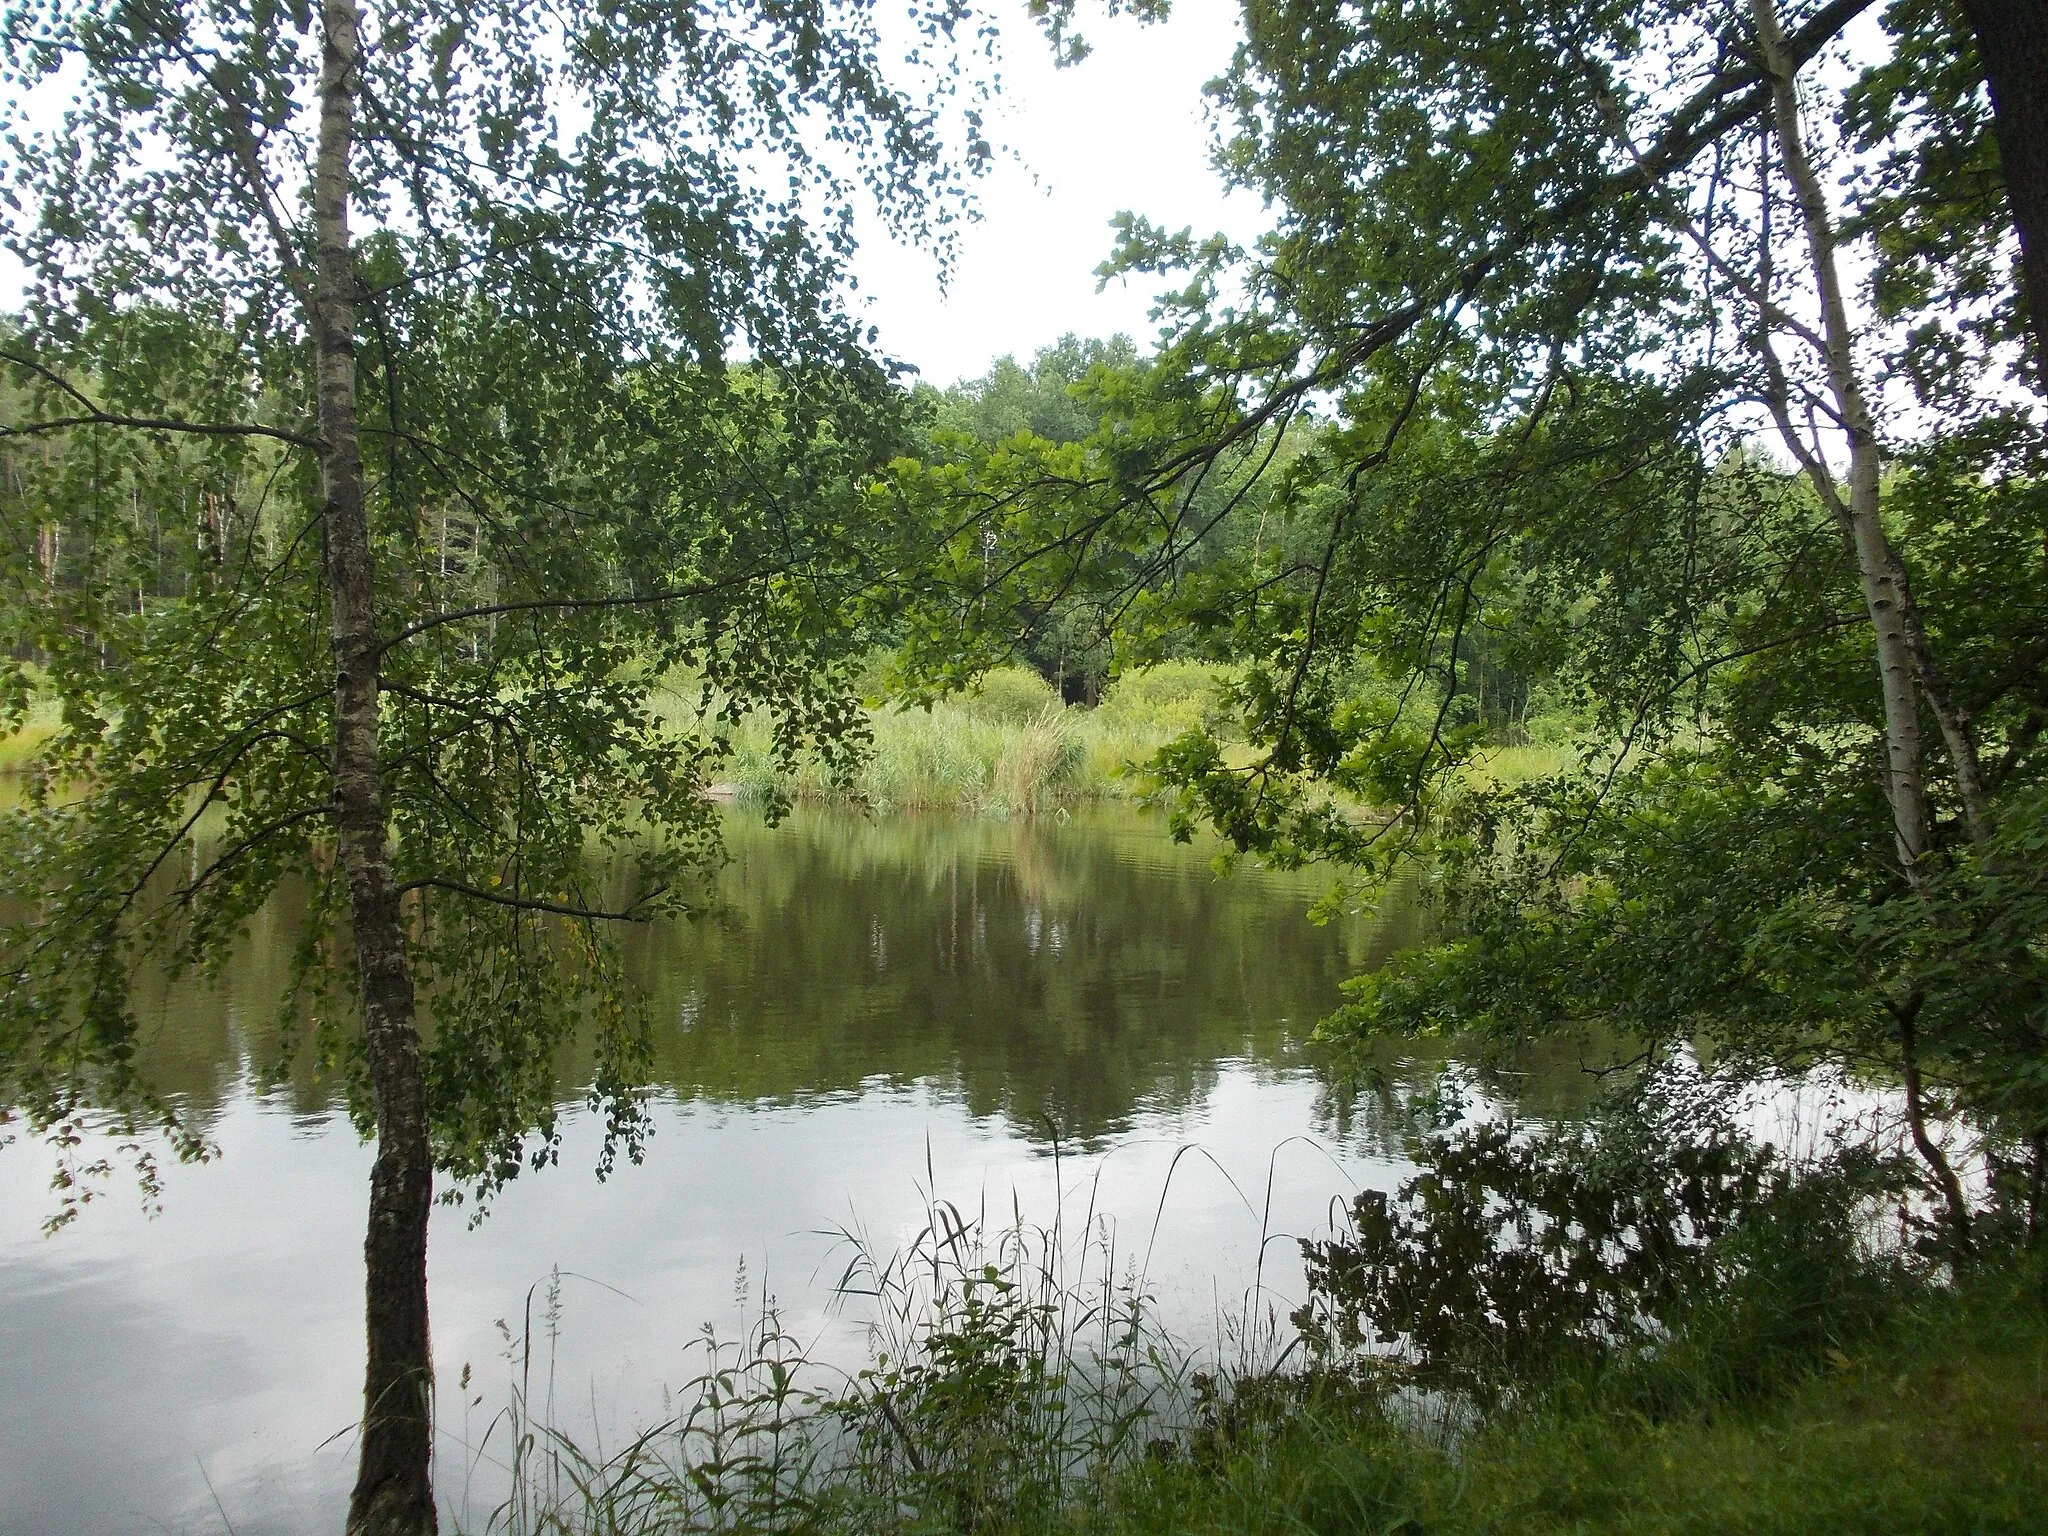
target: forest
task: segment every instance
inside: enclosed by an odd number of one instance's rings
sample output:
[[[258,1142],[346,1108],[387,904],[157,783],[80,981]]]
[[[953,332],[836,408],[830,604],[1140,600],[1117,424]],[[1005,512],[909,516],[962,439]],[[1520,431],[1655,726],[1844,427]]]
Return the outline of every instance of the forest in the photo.
[[[234,1152],[162,1037],[165,987],[221,985],[257,939],[273,952],[235,1027],[265,1083],[323,1083],[364,1154],[361,1393],[347,1437],[350,1536],[436,1531],[2033,1531],[2048,1485],[2048,10],[2024,0],[1243,0],[1229,67],[1205,88],[1214,173],[1263,209],[1255,241],[1153,223],[1134,183],[1098,274],[1154,293],[1151,337],[1062,335],[950,385],[919,376],[863,318],[853,271],[861,239],[894,238],[948,270],[998,160],[999,43],[1085,73],[1099,26],[1167,23],[1166,2],[803,1],[2,0],[5,246],[24,276],[0,323],[0,1158],[42,1157],[34,1219],[54,1251],[94,1225],[100,1199],[178,1204],[177,1172]],[[1328,992],[1258,991],[1314,1038],[1242,1050],[1358,1096],[1404,1175],[1298,1243],[1305,1290],[1207,1352],[1163,1323],[1147,1284],[1060,1226],[967,1222],[936,1194],[901,1254],[858,1248],[841,1287],[871,1305],[866,1362],[821,1385],[770,1308],[623,1445],[580,1440],[522,1388],[503,1412],[503,1501],[477,1519],[448,1503],[449,1416],[477,1393],[436,1370],[427,1237],[437,1209],[486,1226],[531,1182],[612,1180],[662,1155],[666,1096],[710,1073],[735,1105],[938,1081],[1022,1123],[1063,1103],[989,1032],[917,1036],[847,1004],[838,1046],[775,1026],[744,1049],[663,1033],[705,994],[806,999],[736,938],[672,961],[662,924],[725,922],[713,884],[775,869],[760,830],[979,818],[1014,830],[1018,940],[960,939],[959,859],[918,831],[804,833],[867,847],[925,948],[1027,970],[1111,930],[1044,926],[1065,880],[1126,922],[1122,965],[1167,968],[1220,1061],[1237,1049],[1222,964],[1157,956],[1250,908],[1072,861],[1033,837],[1127,804],[1334,928],[1404,913],[1396,938],[1349,944]],[[1108,1145],[1148,1103],[1133,1043],[1166,1026],[1077,980],[1027,1000],[1098,1091],[1046,1144]],[[805,894],[813,966],[888,969],[884,927],[795,878],[736,897],[758,932]],[[1012,1006],[993,991],[904,982],[885,1003],[901,1019]],[[1259,963],[1320,978],[1333,963],[1303,940]],[[1520,1100],[1502,1085],[1556,1070],[1570,1087]]]

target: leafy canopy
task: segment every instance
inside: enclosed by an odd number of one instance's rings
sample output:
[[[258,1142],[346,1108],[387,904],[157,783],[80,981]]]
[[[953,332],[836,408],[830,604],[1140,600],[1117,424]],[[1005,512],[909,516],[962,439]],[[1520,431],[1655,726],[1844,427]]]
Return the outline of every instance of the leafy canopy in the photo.
[[[965,4],[914,4],[901,26],[862,1],[480,7],[404,0],[365,13],[350,190],[357,389],[377,611],[384,803],[413,967],[431,1015],[424,1075],[436,1157],[483,1188],[555,1153],[552,1059],[572,1027],[595,1029],[593,1101],[633,1149],[647,1039],[603,933],[613,919],[688,909],[689,872],[718,856],[715,818],[702,793],[734,721],[756,709],[772,717],[779,750],[847,762],[864,730],[848,674],[851,602],[877,579],[861,540],[859,483],[908,441],[908,401],[844,299],[857,203],[943,254],[989,146],[979,128],[992,32]],[[135,967],[214,967],[280,885],[303,886],[309,915],[279,1027],[350,1068],[358,1115],[368,1115],[334,836],[333,698],[310,314],[320,22],[304,5],[39,1],[5,6],[10,248],[33,276],[25,312],[5,336],[7,465],[0,584],[9,723],[56,708],[62,723],[0,833],[10,910],[0,1022],[0,1097],[39,1127],[67,1126],[94,1105],[198,1143],[135,1070]]]

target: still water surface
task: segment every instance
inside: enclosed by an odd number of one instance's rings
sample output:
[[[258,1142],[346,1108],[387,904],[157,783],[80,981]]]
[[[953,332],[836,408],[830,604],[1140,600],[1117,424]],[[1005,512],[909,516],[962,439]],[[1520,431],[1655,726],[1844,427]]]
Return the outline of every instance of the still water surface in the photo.
[[[735,813],[719,920],[634,931],[628,960],[653,999],[658,1030],[656,1128],[645,1163],[596,1181],[597,1126],[571,1109],[561,1167],[517,1181],[476,1228],[458,1208],[437,1211],[429,1251],[443,1440],[438,1473],[450,1515],[481,1529],[497,1486],[467,1453],[504,1399],[509,1370],[500,1319],[518,1330],[533,1288],[561,1269],[563,1310],[552,1352],[558,1418],[581,1438],[615,1441],[662,1418],[662,1387],[693,1376],[701,1326],[732,1327],[766,1293],[821,1355],[859,1363],[858,1321],[830,1303],[849,1225],[886,1249],[914,1235],[930,1192],[968,1208],[1018,1206],[1030,1219],[1106,1211],[1182,1337],[1209,1338],[1255,1286],[1283,1312],[1300,1285],[1292,1244],[1273,1243],[1258,1274],[1259,1233],[1326,1231],[1334,1198],[1400,1178],[1399,1141],[1374,1099],[1354,1099],[1319,1079],[1304,1038],[1350,976],[1413,935],[1402,907],[1317,927],[1305,919],[1318,882],[1247,867],[1217,877],[1209,848],[1174,845],[1156,819],[1122,812],[1012,823],[930,818],[876,820],[814,811],[772,831]],[[218,1160],[170,1170],[160,1215],[149,1216],[120,1184],[55,1239],[41,1237],[49,1163],[33,1145],[0,1151],[0,1532],[334,1531],[345,1504],[361,1372],[360,1245],[369,1155],[318,1078],[258,1088],[269,1010],[291,935],[289,904],[278,904],[217,991],[170,993],[151,1002],[148,1070],[207,1122]],[[578,1102],[575,1062],[564,1063],[563,1101]]]

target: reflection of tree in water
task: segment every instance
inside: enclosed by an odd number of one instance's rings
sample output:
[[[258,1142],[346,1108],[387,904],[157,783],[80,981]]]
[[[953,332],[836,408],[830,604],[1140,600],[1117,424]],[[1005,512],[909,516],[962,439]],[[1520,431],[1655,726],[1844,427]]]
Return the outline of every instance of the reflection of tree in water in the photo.
[[[1354,1065],[1327,1073],[1311,1114],[1316,1131],[1330,1141],[1395,1162],[1405,1162],[1412,1154],[1412,1139],[1423,1126],[1413,1099],[1418,1090],[1435,1090],[1446,1070],[1455,1067],[1479,1100],[1510,1107],[1519,1118],[1541,1122],[1581,1118],[1590,1110],[1610,1075],[1604,1065],[1623,1056],[1610,1039],[1543,1037],[1513,1050],[1505,1060],[1473,1060],[1470,1042],[1448,1037],[1424,1040],[1370,1042]]]
[[[635,936],[630,961],[656,1001],[659,1078],[682,1094],[779,1102],[854,1089],[865,1081],[941,1083],[976,1114],[1003,1115],[1023,1134],[1095,1138],[1122,1128],[1139,1109],[1175,1110],[1197,1102],[1213,1087],[1220,1060],[1241,1057],[1268,1068],[1298,1064],[1307,1030],[1339,1000],[1339,984],[1393,942],[1395,931],[1355,919],[1317,929],[1303,915],[1321,882],[1248,870],[1217,878],[1207,850],[1169,844],[1154,821],[1105,813],[1071,825],[908,817],[875,822],[816,813],[773,833],[734,825],[734,860],[718,890],[734,917]]]
[[[647,992],[654,1019],[657,1084],[683,1098],[784,1103],[857,1091],[864,1083],[928,1084],[1036,1139],[1059,1133],[1085,1143],[1122,1130],[1138,1112],[1198,1106],[1213,1089],[1223,1062],[1243,1059],[1257,1072],[1302,1066],[1309,1029],[1338,1002],[1340,984],[1412,936],[1416,919],[1406,905],[1316,928],[1304,914],[1323,889],[1320,878],[1244,868],[1219,878],[1209,864],[1215,848],[1172,845],[1155,820],[1107,810],[1068,822],[804,813],[777,830],[736,812],[727,830],[733,859],[713,885],[714,910],[700,921],[625,930],[626,964]],[[248,946],[213,987],[142,981],[143,1068],[205,1121],[243,1077],[277,1060],[274,1024],[302,902],[287,890],[252,920]],[[1366,1087],[1332,1083],[1320,1094],[1313,1132],[1396,1150],[1407,1123],[1392,1100]],[[334,1108],[334,1084],[315,1073],[304,1052],[280,1090],[302,1114]],[[1573,1067],[1528,1063],[1539,1100],[1572,1093]],[[560,1066],[564,1100],[575,1100],[589,1069],[573,1050]],[[1396,1082],[1411,1082],[1437,1059],[1384,1063]]]
[[[240,1084],[254,1076],[267,1079],[281,1057],[279,1006],[287,985],[293,950],[303,928],[306,892],[298,882],[287,880],[246,925],[245,941],[216,978],[168,978],[159,966],[141,965],[133,977],[133,1002],[138,1023],[137,1054],[141,1075],[204,1129]],[[315,1068],[310,1046],[294,1053],[288,1074],[272,1088],[296,1113],[321,1116],[336,1105],[336,1084]]]

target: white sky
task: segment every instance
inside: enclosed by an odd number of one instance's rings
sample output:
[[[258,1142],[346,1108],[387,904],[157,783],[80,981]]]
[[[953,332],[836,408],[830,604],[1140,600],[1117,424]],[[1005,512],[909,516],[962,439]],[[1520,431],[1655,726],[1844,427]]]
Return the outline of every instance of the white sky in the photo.
[[[1094,268],[1110,253],[1112,216],[1126,208],[1166,227],[1252,239],[1267,226],[1259,198],[1240,192],[1227,199],[1209,161],[1213,141],[1201,87],[1224,70],[1242,32],[1236,0],[1175,0],[1170,20],[1149,26],[1081,11],[1081,31],[1095,51],[1079,66],[1056,71],[1047,46],[1017,4],[1004,12],[1003,94],[988,128],[991,140],[1014,151],[979,186],[982,221],[965,231],[950,291],[939,293],[935,259],[871,232],[854,263],[883,350],[918,367],[928,381],[942,386],[981,373],[1004,352],[1024,357],[1066,332],[1105,337],[1122,330],[1147,344],[1157,329],[1148,319],[1153,281],[1117,282],[1097,295]]]

